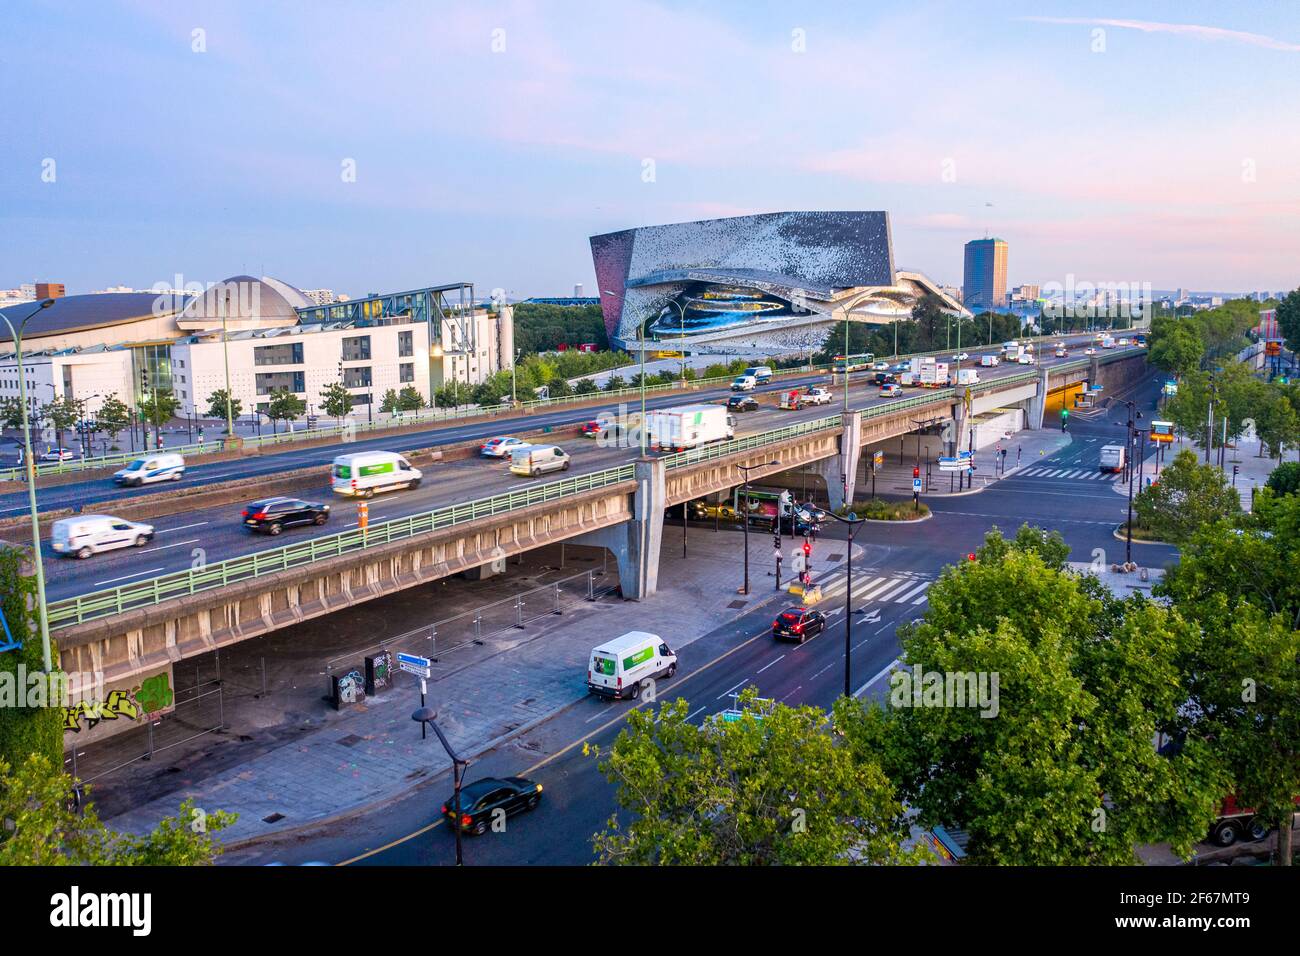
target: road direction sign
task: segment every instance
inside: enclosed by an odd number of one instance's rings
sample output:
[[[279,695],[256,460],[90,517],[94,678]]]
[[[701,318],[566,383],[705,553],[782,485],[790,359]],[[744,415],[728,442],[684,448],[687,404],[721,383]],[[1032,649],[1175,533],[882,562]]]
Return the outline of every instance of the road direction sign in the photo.
[[[429,658],[403,653],[398,653],[397,657],[399,669],[416,675],[426,679],[431,676],[431,662]]]

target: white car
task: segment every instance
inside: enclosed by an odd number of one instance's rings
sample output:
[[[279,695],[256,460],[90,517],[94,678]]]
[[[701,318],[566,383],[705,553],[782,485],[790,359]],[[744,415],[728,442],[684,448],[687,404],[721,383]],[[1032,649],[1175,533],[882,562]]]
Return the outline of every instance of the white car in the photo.
[[[832,393],[827,389],[819,387],[810,387],[806,391],[803,397],[803,401],[812,405],[829,405],[833,399]]]
[[[71,460],[76,457],[75,453],[71,450],[64,447],[52,448],[42,455],[40,460],[47,462],[58,462]]]
[[[154,536],[154,526],[127,521],[113,516],[93,514],[58,520],[53,526],[51,543],[54,551],[62,556],[86,559],[98,552],[126,547],[144,547]]]
[[[964,361],[969,358],[969,354],[965,352],[960,352],[962,353],[957,354],[952,357],[952,361]]]
[[[480,447],[480,454],[484,457],[507,458],[516,450],[524,450],[532,444],[518,438],[507,436],[500,436],[487,439]]]
[[[1084,352],[1085,355],[1093,355],[1097,354],[1097,350],[1092,347],[1087,347]]]
[[[889,362],[877,362],[873,364],[872,369],[876,371],[888,371],[890,368]]]

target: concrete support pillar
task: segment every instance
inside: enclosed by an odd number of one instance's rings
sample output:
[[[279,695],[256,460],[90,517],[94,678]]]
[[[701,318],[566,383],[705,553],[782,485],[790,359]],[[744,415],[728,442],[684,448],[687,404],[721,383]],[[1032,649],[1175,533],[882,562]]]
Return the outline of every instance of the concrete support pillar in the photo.
[[[1042,429],[1049,386],[1049,370],[1043,369],[1040,373],[1037,385],[1037,394],[1032,398],[1025,400],[1023,404],[1025,415],[1024,426],[1026,430],[1037,430]]]
[[[837,510],[853,500],[858,473],[862,447],[861,436],[861,412],[850,412],[844,419],[844,424],[840,438],[840,454],[836,457],[819,460],[810,468],[824,480],[831,509]]]
[[[666,497],[665,468],[662,460],[648,460],[635,463],[635,477],[638,487],[634,494],[634,513],[631,521],[584,534],[572,539],[574,543],[608,548],[617,561],[622,594],[625,600],[638,600],[656,594]]]
[[[943,432],[944,454],[949,457],[955,457],[959,450],[966,448],[968,443],[967,428],[969,420],[963,401],[958,401],[951,406],[951,413],[952,417],[951,426]]]

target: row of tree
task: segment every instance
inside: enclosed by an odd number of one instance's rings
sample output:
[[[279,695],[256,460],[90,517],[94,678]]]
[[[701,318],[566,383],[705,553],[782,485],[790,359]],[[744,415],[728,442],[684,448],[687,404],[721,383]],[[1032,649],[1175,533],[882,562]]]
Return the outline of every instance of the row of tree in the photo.
[[[1156,590],[1161,600],[1116,597],[1093,577],[1067,569],[1068,549],[1059,535],[1026,526],[1009,540],[993,529],[974,559],[949,568],[929,592],[930,606],[922,622],[901,629],[902,663],[890,680],[889,706],[842,697],[831,710],[763,704],[747,694],[741,720],[691,723],[685,699],[635,713],[610,749],[595,752],[621,809],[593,839],[600,862],[642,864],[906,863],[925,853],[909,836],[937,825],[966,830],[972,863],[1018,865],[1133,864],[1140,845],[1166,841],[1182,857],[1205,836],[1229,793],[1283,831],[1281,859],[1289,862],[1292,797],[1300,791],[1300,577],[1294,574],[1295,542],[1300,539],[1300,496],[1267,493],[1250,519],[1208,521],[1189,536],[1180,563]],[[979,680],[992,684],[991,698],[971,707]],[[946,687],[972,688],[965,707]]]

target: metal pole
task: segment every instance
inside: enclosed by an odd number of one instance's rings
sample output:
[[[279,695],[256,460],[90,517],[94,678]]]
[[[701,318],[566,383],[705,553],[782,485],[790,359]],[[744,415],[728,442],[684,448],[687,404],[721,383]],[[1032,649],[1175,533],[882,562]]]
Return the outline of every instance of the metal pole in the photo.
[[[851,680],[852,616],[852,552],[855,523],[850,522],[848,533],[848,543],[846,567],[845,626],[845,653],[844,694],[846,698],[852,696]]]
[[[748,533],[750,508],[749,493],[749,478],[746,470],[744,485],[744,494],[745,506],[743,515],[744,557],[744,579],[742,593],[748,595],[749,591]]]
[[[43,669],[47,674],[53,670],[48,621],[48,617],[36,491],[36,477],[27,402],[25,372],[22,362],[22,331],[27,321],[39,311],[50,306],[54,300],[47,299],[21,321],[16,329],[7,317],[3,317],[9,328],[15,345],[24,441],[24,458],[27,482],[32,533],[34,570],[37,584],[37,614],[42,650]]]

